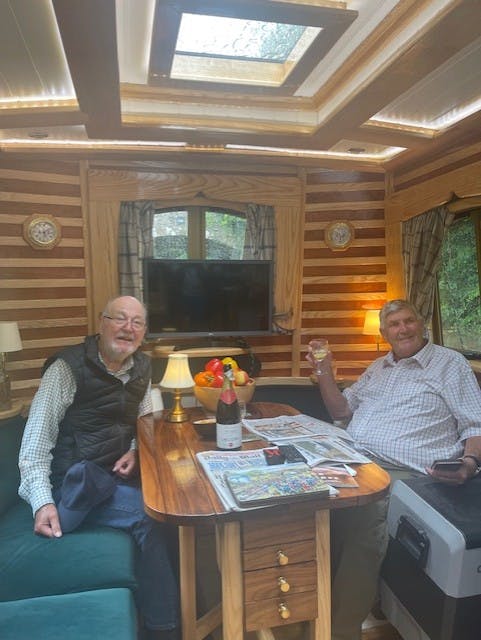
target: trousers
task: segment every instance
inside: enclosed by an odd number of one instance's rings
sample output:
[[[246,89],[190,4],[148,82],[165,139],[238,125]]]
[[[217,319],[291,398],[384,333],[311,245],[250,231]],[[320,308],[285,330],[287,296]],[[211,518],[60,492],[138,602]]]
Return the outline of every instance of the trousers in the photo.
[[[109,526],[128,532],[133,538],[140,552],[137,567],[138,590],[137,597],[137,604],[146,628],[154,630],[170,630],[179,626],[179,593],[173,532],[168,525],[155,521],[145,513],[140,486],[136,482],[117,479],[117,486],[112,496],[91,510],[85,519],[85,523],[91,525]]]
[[[361,640],[362,624],[369,614],[378,594],[379,573],[387,548],[388,539],[387,518],[389,495],[375,502],[363,506],[335,510],[331,510],[331,594],[332,598],[331,611],[331,640]],[[377,461],[391,476],[391,485],[398,479],[406,479],[423,475],[415,471],[390,467],[382,462]]]

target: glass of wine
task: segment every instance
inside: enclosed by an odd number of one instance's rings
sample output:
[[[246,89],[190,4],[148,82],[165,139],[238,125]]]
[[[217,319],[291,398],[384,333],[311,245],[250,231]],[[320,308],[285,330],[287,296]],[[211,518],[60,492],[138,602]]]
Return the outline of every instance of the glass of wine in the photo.
[[[308,345],[309,350],[317,364],[318,363],[320,364],[322,360],[326,357],[329,351],[329,344],[327,339],[320,338],[311,340]],[[315,371],[316,375],[323,375],[324,372],[321,370],[319,366],[316,366]]]

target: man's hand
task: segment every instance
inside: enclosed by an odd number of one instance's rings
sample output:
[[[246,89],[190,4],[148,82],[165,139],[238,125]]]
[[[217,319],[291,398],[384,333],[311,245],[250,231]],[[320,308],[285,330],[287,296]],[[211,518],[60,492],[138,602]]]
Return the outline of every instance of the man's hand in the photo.
[[[54,503],[49,503],[39,508],[35,514],[34,529],[34,533],[38,535],[42,535],[49,538],[62,536],[62,531],[60,525],[57,509]]]
[[[135,450],[130,450],[120,458],[114,465],[112,470],[121,478],[126,479],[131,476],[136,469],[137,465],[137,454]]]
[[[462,466],[456,471],[447,471],[440,468],[434,469],[430,467],[426,469],[427,473],[435,480],[452,485],[462,485],[475,476],[477,472],[477,464],[472,458],[468,457],[463,459],[462,460]]]

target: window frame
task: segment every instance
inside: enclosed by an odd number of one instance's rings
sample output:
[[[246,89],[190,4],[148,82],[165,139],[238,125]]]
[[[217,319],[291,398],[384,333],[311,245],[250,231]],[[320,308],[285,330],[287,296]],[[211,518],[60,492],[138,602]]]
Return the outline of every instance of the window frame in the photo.
[[[476,260],[478,279],[478,285],[481,296],[481,208],[479,205],[474,207],[470,207],[458,212],[453,220],[453,224],[458,220],[464,218],[471,218],[473,225],[475,234]],[[436,279],[435,300],[432,319],[432,330],[434,342],[444,346],[443,335],[443,327],[441,311],[439,288],[439,278],[437,274]],[[477,352],[464,352],[458,349],[458,351],[475,359],[481,359],[481,351]]]
[[[187,244],[188,254],[187,259],[195,259],[206,260],[205,251],[206,229],[206,216],[207,212],[216,212],[226,214],[233,216],[246,218],[246,213],[245,208],[240,205],[235,209],[232,205],[224,206],[218,203],[212,204],[205,204],[185,204],[157,207],[156,206],[154,216],[158,213],[165,213],[179,211],[187,211]]]

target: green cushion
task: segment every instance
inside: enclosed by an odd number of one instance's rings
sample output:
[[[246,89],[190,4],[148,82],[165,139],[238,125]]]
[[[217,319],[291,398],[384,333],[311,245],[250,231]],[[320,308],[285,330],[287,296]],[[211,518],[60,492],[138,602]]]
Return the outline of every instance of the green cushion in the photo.
[[[33,520],[30,507],[21,501],[0,518],[0,601],[23,599],[38,596],[62,594],[103,588],[124,587],[135,589],[136,585],[134,565],[135,561],[135,546],[130,534],[108,527],[83,527],[60,538],[47,538],[33,534]]]
[[[57,638],[64,640],[136,640],[136,614],[131,592],[127,589],[109,589],[64,595],[41,597],[0,603],[0,639],[5,640],[50,640]]]
[[[0,477],[0,514],[4,513],[11,506],[18,500],[18,489],[20,482],[20,478],[18,466],[18,456],[25,423],[25,418],[20,416],[16,416],[9,419],[0,421],[0,450],[1,454]]]

